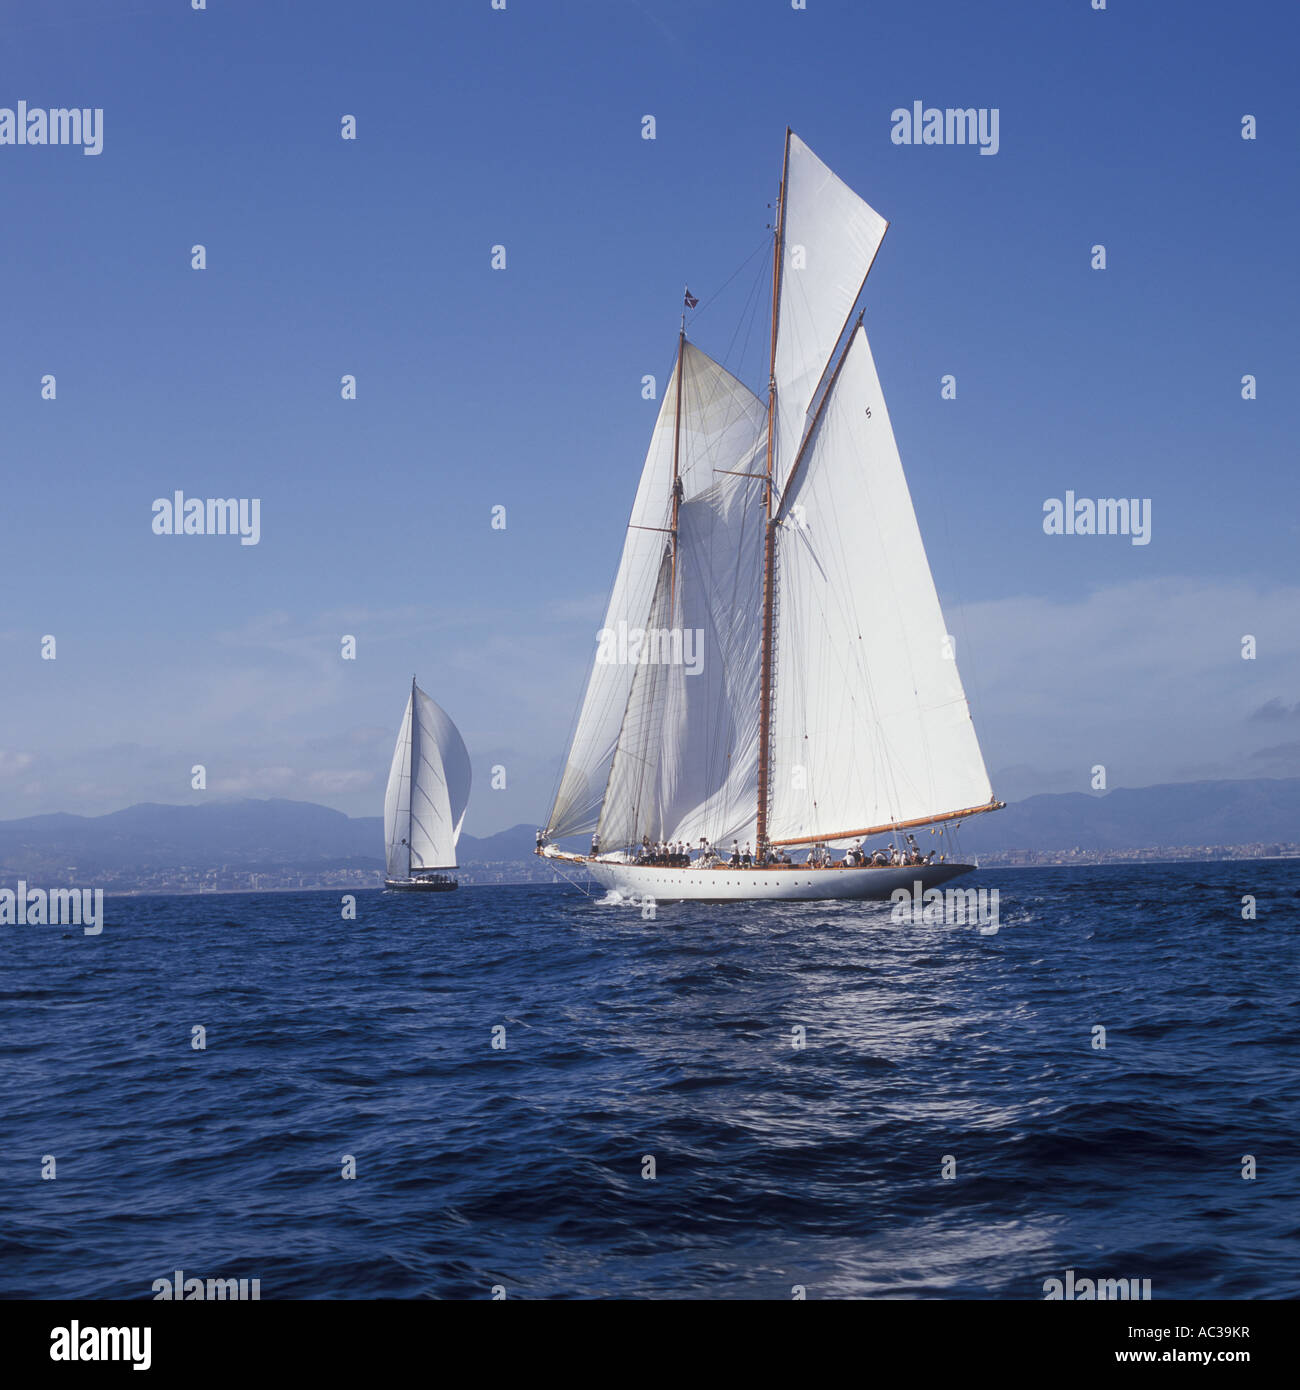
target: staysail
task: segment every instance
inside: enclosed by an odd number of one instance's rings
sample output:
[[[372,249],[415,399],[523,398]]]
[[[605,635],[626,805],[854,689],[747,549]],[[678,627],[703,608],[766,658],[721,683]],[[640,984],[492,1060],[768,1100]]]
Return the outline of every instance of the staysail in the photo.
[[[468,752],[458,730],[447,714],[413,682],[394,750],[385,799],[386,872],[390,878],[406,878],[413,872],[456,867],[456,847],[470,793],[471,769]]]

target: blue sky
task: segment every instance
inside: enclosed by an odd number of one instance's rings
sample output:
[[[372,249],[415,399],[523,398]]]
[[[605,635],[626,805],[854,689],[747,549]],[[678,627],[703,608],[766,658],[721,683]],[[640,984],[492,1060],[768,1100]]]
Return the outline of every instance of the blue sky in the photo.
[[[866,323],[995,788],[1002,796],[1084,789],[1097,762],[1113,787],[1211,776],[1300,775],[1300,496],[1294,441],[1300,171],[1293,74],[1300,21],[1285,4],[1076,0],[870,4],[839,0],[600,0],[359,4],[72,0],[15,6],[6,22],[0,105],[103,107],[104,151],[0,146],[4,545],[0,549],[0,816],[105,811],[140,800],[191,802],[190,766],[207,766],[210,795],[288,795],[375,815],[411,672],[459,723],[476,763],[470,832],[545,818],[657,404],[641,399],[641,377],[670,370],[683,283],[703,300],[690,336],[759,389],[765,381],[767,229],[787,123],[892,223],[865,291]],[[262,498],[262,542],[154,536],[150,503],[176,491]],[[1043,535],[1042,502],[1065,494],[1152,498],[1152,542]],[[999,108],[1000,150],[892,145],[890,112],[913,103]],[[342,634],[357,636],[358,661],[339,659]],[[358,400],[340,400],[342,374],[357,375]],[[357,141],[339,139],[343,114],[357,116]],[[1107,270],[1090,269],[1092,244],[1106,244]],[[39,398],[44,373],[57,376],[57,401]],[[208,269],[190,269],[192,244],[207,247]],[[45,633],[57,636],[57,660],[39,659]]]

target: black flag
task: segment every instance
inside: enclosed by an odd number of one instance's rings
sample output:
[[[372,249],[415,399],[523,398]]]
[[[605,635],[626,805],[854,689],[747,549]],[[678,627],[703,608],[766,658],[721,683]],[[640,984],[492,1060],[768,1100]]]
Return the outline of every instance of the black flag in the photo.
[[[685,290],[685,297],[684,299],[685,307],[694,309],[699,302],[697,297],[692,296],[688,288]]]

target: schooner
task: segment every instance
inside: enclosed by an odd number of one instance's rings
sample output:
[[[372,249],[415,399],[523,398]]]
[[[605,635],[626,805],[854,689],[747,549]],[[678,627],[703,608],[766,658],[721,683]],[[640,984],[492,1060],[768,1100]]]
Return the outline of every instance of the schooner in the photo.
[[[456,848],[470,792],[472,766],[462,737],[449,716],[413,681],[397,738],[385,795],[386,889],[405,891],[450,891],[459,885],[443,871],[457,868]]]
[[[769,382],[766,403],[686,338],[684,315],[675,364],[645,460],[597,652],[547,827],[538,833],[539,854],[585,867],[600,884],[632,897],[700,900],[886,898],[898,887],[933,886],[972,868],[937,852],[924,857],[909,832],[997,809],[936,593],[861,314],[849,324],[888,224],[788,129],[774,231]],[[564,853],[554,841],[593,833],[590,855]],[[894,837],[890,851],[870,849],[872,837]]]

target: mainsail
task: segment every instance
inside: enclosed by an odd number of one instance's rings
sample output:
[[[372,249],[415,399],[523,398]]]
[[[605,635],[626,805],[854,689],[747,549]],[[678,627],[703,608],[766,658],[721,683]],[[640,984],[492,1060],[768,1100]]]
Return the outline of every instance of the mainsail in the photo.
[[[888,224],[789,131],[775,238],[770,387],[767,405],[681,335],[677,365],[652,435],[593,669],[545,838],[596,831],[606,851],[650,840],[805,842],[951,818],[995,807],[869,347],[860,324],[836,352]]]
[[[770,840],[836,837],[986,803],[992,796],[866,335],[860,326],[854,334],[778,512],[776,649],[780,655],[774,670],[771,796],[768,829]]]
[[[449,716],[413,682],[394,751],[385,798],[386,861],[388,878],[405,878],[418,871],[457,867],[455,849],[468,801],[471,782],[471,766],[466,746]]]

